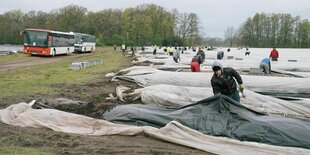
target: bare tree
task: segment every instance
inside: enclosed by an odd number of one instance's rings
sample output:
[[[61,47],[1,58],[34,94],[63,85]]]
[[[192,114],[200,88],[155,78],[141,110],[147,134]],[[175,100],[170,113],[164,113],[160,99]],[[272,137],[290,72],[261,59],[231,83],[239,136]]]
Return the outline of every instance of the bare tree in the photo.
[[[184,43],[185,41],[185,40],[198,35],[199,28],[198,23],[198,18],[196,14],[194,13],[186,14],[188,13],[182,13],[179,18],[178,30],[178,34],[182,39]]]
[[[233,26],[229,26],[231,27],[227,27],[227,29],[225,31],[225,40],[228,41],[229,45],[229,47],[232,47],[233,43],[234,35],[235,35]]]

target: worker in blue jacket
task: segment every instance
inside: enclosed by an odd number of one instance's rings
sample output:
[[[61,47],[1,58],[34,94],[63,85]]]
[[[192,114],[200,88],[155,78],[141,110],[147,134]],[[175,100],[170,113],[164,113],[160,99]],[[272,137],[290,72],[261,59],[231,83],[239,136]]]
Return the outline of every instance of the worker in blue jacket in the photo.
[[[259,69],[260,68],[264,70],[262,71],[266,74],[264,75],[270,75],[271,73],[271,63],[269,58],[264,58],[260,63]]]

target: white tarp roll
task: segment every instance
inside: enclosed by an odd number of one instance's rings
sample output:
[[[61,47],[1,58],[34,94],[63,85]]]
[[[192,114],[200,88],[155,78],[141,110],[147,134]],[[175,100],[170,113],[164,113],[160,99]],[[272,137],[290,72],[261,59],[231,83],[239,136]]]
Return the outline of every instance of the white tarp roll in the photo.
[[[193,87],[177,86],[161,84],[162,85],[156,85],[143,88],[137,89],[133,92],[128,94],[124,94],[125,97],[137,98],[141,98],[141,101],[145,104],[154,104],[158,106],[162,106],[170,108],[179,108],[184,106],[201,100],[210,97],[214,95],[211,87]],[[310,101],[305,99],[297,102],[283,100],[269,96],[263,95],[253,92],[249,90],[245,90],[246,97],[241,99],[241,104],[250,109],[259,112],[267,114],[274,114],[281,115],[289,117],[303,117],[310,118]]]
[[[310,67],[309,67],[303,63],[289,62],[288,62],[284,64],[279,64],[276,62],[272,62],[271,69],[272,71],[279,72],[285,74],[293,75],[303,77],[309,78],[310,76]],[[238,60],[239,61],[231,60],[212,60],[206,59],[204,63],[202,65],[201,71],[203,72],[212,71],[211,67],[214,61],[218,61],[219,62],[225,67],[231,67],[237,69],[248,70],[251,68],[259,68],[260,61]],[[164,64],[157,67],[155,67],[162,70],[183,69],[190,69],[190,65],[192,57],[181,57],[182,62],[176,63],[172,60],[172,56],[171,58],[163,59],[154,59],[141,57],[138,61],[132,63],[136,64],[144,62],[159,63],[164,63]]]
[[[157,70],[157,71],[153,68],[151,72],[145,71],[145,75],[143,70],[147,70],[146,68],[142,70],[138,69],[131,70],[123,76],[116,76],[111,80],[115,79],[121,79],[130,81],[135,82],[140,85],[145,87],[154,85],[163,84],[173,85],[180,86],[205,87],[210,87],[211,83],[210,81],[213,73],[192,72],[173,72]],[[246,88],[247,89],[257,92],[285,93],[301,93],[308,94],[310,91],[310,78],[303,78],[283,77],[261,76],[242,75],[241,77]],[[135,76],[127,76],[129,75],[137,75]]]
[[[136,135],[143,132],[151,136],[170,142],[198,149],[217,154],[229,154],[238,155],[242,152],[248,154],[264,154],[268,155],[273,154],[294,154],[298,155],[303,154],[310,154],[310,150],[306,149],[290,147],[285,147],[263,144],[252,142],[243,142],[227,138],[221,137],[208,136],[184,126],[181,124],[173,121],[169,123],[164,127],[159,129],[148,126],[139,127],[126,125],[115,124],[104,120],[100,120],[84,116],[52,109],[32,109],[30,105],[25,103],[20,103],[18,104],[14,104],[4,109],[0,110],[0,121],[3,123],[15,126],[41,128],[48,128],[60,132],[87,135]]]
[[[125,69],[123,69],[116,73],[116,75],[129,75],[127,76],[141,75],[155,73],[159,70],[157,69],[152,66],[133,66]]]
[[[0,121],[3,123],[16,126],[25,127],[29,127],[40,128],[44,127],[57,131],[67,133],[72,133],[84,135],[111,135],[115,134],[124,135],[135,135],[141,133],[143,129],[140,127],[136,127],[132,126],[115,124],[107,121],[92,118],[76,114],[61,111],[53,109],[32,109],[31,105],[24,103],[20,103],[11,105],[5,109],[0,110]]]

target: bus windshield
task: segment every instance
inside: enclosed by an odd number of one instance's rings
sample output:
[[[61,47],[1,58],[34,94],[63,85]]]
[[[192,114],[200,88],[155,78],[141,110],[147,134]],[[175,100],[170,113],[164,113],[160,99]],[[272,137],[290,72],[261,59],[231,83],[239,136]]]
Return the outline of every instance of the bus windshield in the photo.
[[[33,31],[27,31],[25,32],[24,41],[24,45],[27,46],[46,47],[48,46],[48,34],[47,32]]]
[[[75,43],[77,44],[81,44],[82,42],[82,35],[78,34],[75,34]]]
[[[77,34],[79,33],[75,34],[75,44],[91,43],[94,43],[95,41],[95,36],[91,35],[83,34]]]

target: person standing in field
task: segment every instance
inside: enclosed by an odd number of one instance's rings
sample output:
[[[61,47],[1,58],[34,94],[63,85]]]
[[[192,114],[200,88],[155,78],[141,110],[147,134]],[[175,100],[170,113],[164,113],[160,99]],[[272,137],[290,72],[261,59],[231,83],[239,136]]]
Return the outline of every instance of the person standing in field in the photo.
[[[155,45],[153,49],[153,55],[156,55],[157,51],[157,46]]]
[[[278,61],[279,56],[279,52],[277,51],[275,47],[273,47],[273,50],[271,52],[269,57],[270,57],[272,61]]]
[[[170,46],[168,49],[168,54],[169,56],[173,56],[174,48]]]
[[[247,45],[246,49],[245,56],[248,55],[250,55],[249,47]]]
[[[122,44],[121,47],[123,54],[124,55],[125,55],[126,45],[124,44]]]
[[[130,50],[131,50],[132,53],[131,54],[132,58],[134,55],[136,50],[134,46],[132,46]]]
[[[205,53],[200,46],[198,49],[198,51],[196,55],[200,55],[201,56],[203,61],[205,60]]]
[[[224,58],[224,52],[225,51],[222,50],[218,51],[217,55],[217,59],[220,60]]]
[[[173,53],[173,59],[177,64],[179,60],[180,61],[181,61],[180,56],[180,49],[176,49]]]

